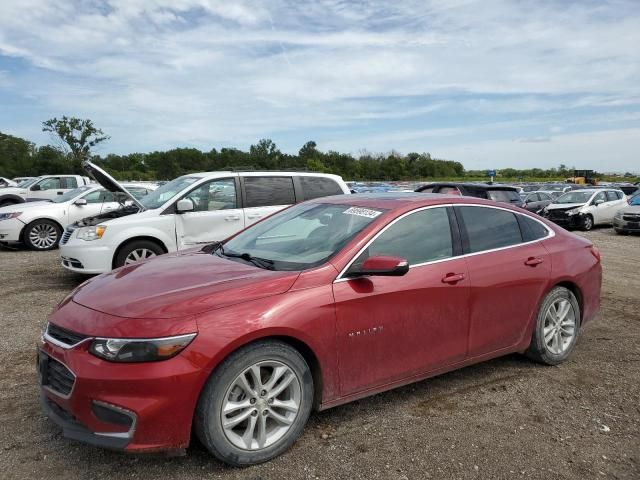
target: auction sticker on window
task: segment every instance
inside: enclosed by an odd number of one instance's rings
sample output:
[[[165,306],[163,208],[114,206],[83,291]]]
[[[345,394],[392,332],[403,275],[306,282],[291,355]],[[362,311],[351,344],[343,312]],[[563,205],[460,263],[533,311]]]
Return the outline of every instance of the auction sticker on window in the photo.
[[[358,207],[351,207],[343,212],[344,214],[355,215],[364,217],[369,218],[375,218],[383,212],[374,210]]]

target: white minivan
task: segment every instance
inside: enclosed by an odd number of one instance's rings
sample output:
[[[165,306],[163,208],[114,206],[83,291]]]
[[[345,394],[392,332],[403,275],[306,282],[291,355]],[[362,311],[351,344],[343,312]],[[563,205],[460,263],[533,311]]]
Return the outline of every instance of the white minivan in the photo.
[[[137,213],[125,212],[111,212],[107,218],[100,215],[83,220],[67,227],[59,245],[62,264],[67,269],[81,273],[94,274],[106,272],[118,267],[161,254],[223,240],[264,217],[295,203],[324,196],[351,193],[340,176],[316,173],[251,171],[247,172],[219,171],[184,175],[165,184],[140,200],[132,199],[138,207]],[[84,162],[83,167],[94,179],[111,191],[126,191],[107,173],[89,162]]]

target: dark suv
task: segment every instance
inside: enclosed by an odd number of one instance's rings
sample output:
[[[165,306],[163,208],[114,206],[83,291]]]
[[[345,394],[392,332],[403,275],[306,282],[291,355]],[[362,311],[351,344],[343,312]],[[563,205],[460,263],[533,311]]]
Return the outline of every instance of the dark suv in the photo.
[[[415,190],[417,192],[468,196],[492,200],[522,207],[523,201],[520,196],[517,189],[514,187],[503,185],[476,184],[468,183],[441,182],[422,185]]]

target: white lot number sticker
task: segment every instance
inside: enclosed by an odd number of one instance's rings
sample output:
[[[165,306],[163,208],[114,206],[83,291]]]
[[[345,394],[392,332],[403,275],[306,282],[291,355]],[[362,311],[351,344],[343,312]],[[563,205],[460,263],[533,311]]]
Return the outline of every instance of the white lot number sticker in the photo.
[[[381,214],[382,212],[374,210],[358,207],[351,207],[342,213],[350,215],[355,215],[370,218],[375,218]]]

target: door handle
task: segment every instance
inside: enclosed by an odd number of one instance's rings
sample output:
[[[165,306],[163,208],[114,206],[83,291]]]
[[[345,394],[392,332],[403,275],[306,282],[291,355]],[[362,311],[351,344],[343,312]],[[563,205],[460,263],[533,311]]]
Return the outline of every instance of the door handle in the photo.
[[[262,216],[258,214],[254,214],[252,215],[250,214],[246,216],[250,219],[252,219],[261,218]]]
[[[240,216],[236,215],[229,215],[224,217],[226,221],[235,221],[240,219]]]
[[[460,281],[465,279],[465,274],[463,273],[447,273],[442,279],[442,283],[454,284]]]
[[[538,257],[530,257],[525,262],[524,261],[525,265],[534,267],[539,264],[543,263],[544,260],[542,258]]]

